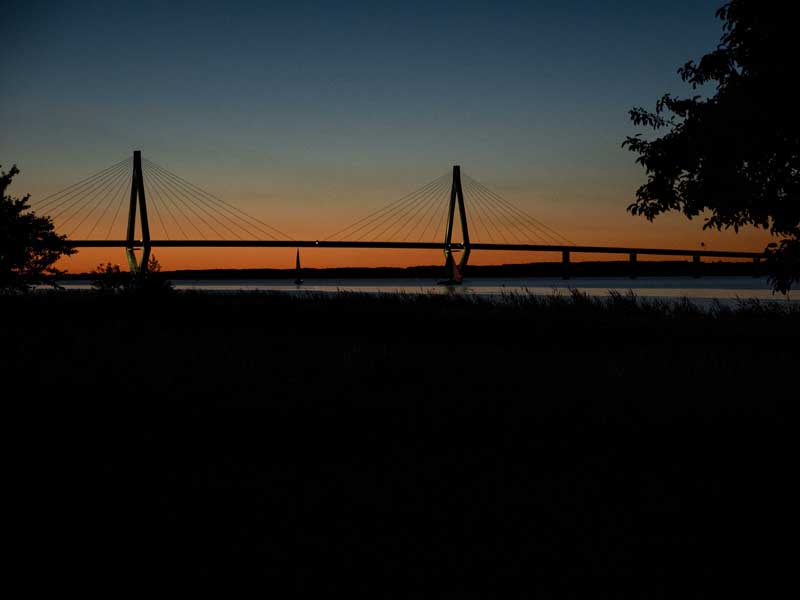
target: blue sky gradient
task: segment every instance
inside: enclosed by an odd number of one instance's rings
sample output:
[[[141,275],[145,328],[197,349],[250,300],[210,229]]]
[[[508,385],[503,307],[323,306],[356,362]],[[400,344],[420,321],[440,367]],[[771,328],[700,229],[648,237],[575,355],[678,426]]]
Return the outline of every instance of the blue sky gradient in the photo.
[[[664,92],[689,93],[675,74],[680,65],[713,49],[722,32],[714,13],[720,0],[671,1],[407,2],[383,6],[370,2],[267,3],[263,2],[38,2],[8,2],[0,28],[7,47],[0,57],[3,84],[0,93],[0,164],[17,163],[23,171],[15,191],[46,195],[128,155],[133,148],[192,181],[291,232],[314,235],[352,221],[445,172],[454,163],[577,241],[625,243],[625,231],[662,230],[624,212],[645,175],[632,154],[619,147],[625,136],[636,132],[626,112],[635,105],[651,107]],[[681,231],[699,231],[700,223],[667,218],[664,222]]]

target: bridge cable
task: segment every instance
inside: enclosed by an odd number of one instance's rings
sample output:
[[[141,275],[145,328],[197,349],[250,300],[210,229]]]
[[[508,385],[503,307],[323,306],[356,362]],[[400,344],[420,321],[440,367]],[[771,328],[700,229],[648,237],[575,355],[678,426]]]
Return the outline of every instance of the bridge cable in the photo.
[[[143,178],[148,184],[148,188],[157,198],[160,203],[162,203],[168,214],[172,219],[185,239],[188,240],[188,236],[181,226],[179,221],[175,216],[165,198],[162,198],[160,187],[157,187],[154,181],[153,182],[148,171],[143,169]],[[177,206],[175,210],[179,210]]]
[[[492,198],[487,196],[483,191],[467,183],[471,191],[476,197],[481,198],[487,207],[494,215],[498,222],[505,225],[505,231],[508,235],[513,237],[517,243],[528,243],[533,239],[538,242],[543,241],[538,234],[520,226],[515,218],[511,217],[504,208],[496,203]],[[521,233],[521,238],[515,231],[515,230]]]
[[[94,196],[98,198],[97,202],[90,202],[86,208],[91,208],[82,218],[74,228],[69,232],[68,237],[72,237],[77,230],[90,218],[99,207],[107,202],[109,195],[113,196],[121,182],[123,182],[127,179],[125,170],[113,180],[108,183],[102,190],[103,195],[100,195],[100,191]],[[62,223],[62,227],[65,227],[67,222],[72,218],[78,216],[76,212],[74,215]]]
[[[467,183],[467,189],[473,202],[483,210],[486,217],[494,230],[504,243],[509,243],[508,239],[504,235],[502,226],[495,220],[496,218],[495,212],[477,193],[473,193],[474,190]]]
[[[440,178],[437,179],[391,203],[371,213],[340,230],[325,238],[327,240],[340,236],[348,231],[351,236],[367,227],[376,224],[381,220],[389,217],[389,215],[399,210],[427,188],[431,187],[437,183]]]
[[[472,193],[482,198],[495,212],[497,218],[501,223],[505,222],[506,228],[506,232],[515,239],[517,243],[523,244],[531,241],[531,232],[523,228],[507,213],[502,206],[498,204],[495,200],[488,196],[478,188],[471,188]],[[538,242],[543,241],[541,237],[534,234]],[[515,230],[520,232],[522,237],[518,236]]]
[[[471,242],[477,242],[483,239],[485,234],[488,239],[489,234],[484,231],[485,225],[478,210],[478,207],[468,200],[466,194],[464,196],[464,207],[469,225],[470,231],[470,238]],[[462,186],[462,193],[464,193],[463,184]]]
[[[495,197],[500,202],[505,204],[512,210],[527,220],[532,224],[536,225],[541,229],[550,232],[550,237],[554,239],[567,242],[567,245],[576,245],[565,236],[556,230],[542,222],[493,191],[468,175],[465,175],[465,177],[479,187],[483,189],[489,194]]]
[[[445,176],[444,175],[403,197],[400,201],[394,202],[380,210],[375,212],[371,218],[365,219],[361,219],[361,224],[350,231],[350,236],[354,236],[358,232],[366,229],[359,239],[362,239],[370,234],[400,213],[406,208],[415,202],[421,196],[425,194],[434,187],[438,186],[440,182]]]
[[[205,235],[192,218],[187,213],[183,207],[185,207],[190,210],[193,214],[197,215],[188,205],[179,198],[175,197],[162,181],[156,177],[155,173],[151,173],[151,181],[156,185],[161,192],[162,196],[168,200],[182,216],[185,222],[192,226],[198,233],[203,240],[207,239]]]
[[[511,210],[510,208],[502,204],[497,200],[488,195],[484,188],[475,188],[482,191],[477,192],[487,197],[487,201],[496,206],[497,210],[506,218],[510,225],[514,227],[524,235],[531,236],[529,239],[546,245],[553,244],[560,245],[564,242],[556,238],[551,234],[540,227],[534,227],[525,220],[525,216]],[[519,216],[523,217],[522,221]]]
[[[420,191],[438,183],[442,179],[449,175],[445,174],[429,182],[422,187],[406,195],[371,213],[340,230],[323,239],[330,240],[346,232],[350,231],[349,235],[353,235],[371,223],[373,218],[375,218],[387,211],[393,210],[398,206],[403,204],[419,193]]]
[[[58,223],[60,228],[66,229],[67,224],[79,215],[87,208],[91,208],[90,215],[96,206],[106,198],[100,194],[105,194],[109,188],[116,186],[117,182],[120,178],[125,176],[126,170],[123,168],[116,171],[113,176],[107,178],[106,180],[90,193],[76,199],[57,213],[52,216],[52,220]],[[95,202],[98,197],[100,202]]]
[[[95,193],[101,190],[109,181],[113,181],[120,175],[126,172],[125,166],[119,166],[115,170],[108,173],[94,181],[87,187],[78,189],[63,198],[58,202],[50,207],[50,216],[53,221],[60,219],[65,214],[74,214],[72,211],[78,212],[93,198]]]
[[[176,200],[182,204],[198,219],[219,238],[223,237],[219,232],[204,219],[202,215],[197,212],[192,205],[187,202],[180,196],[176,194],[169,183],[160,176],[157,172],[153,172],[152,177],[162,185],[162,189],[166,191],[168,190],[172,200]],[[205,235],[193,221],[189,218],[189,223],[195,228],[204,240],[208,239]]]
[[[436,189],[432,188],[411,205],[391,223],[385,228],[384,232],[380,233],[375,237],[383,237],[387,240],[394,241],[397,235],[397,239],[406,228],[410,226],[414,227],[415,223],[419,221],[425,210],[435,196]]]
[[[527,234],[532,236],[547,243],[546,237],[559,243],[553,235],[542,226],[543,224],[487,188],[474,179],[465,174],[465,179],[470,186],[476,193],[480,193],[496,210],[506,218],[518,225],[522,223]]]
[[[197,194],[180,186],[179,184],[169,179],[167,175],[157,172],[155,176],[160,178],[171,190],[179,200],[184,199],[190,203],[190,205],[200,211],[233,236],[240,240],[244,241],[244,238],[236,231],[227,225],[222,219],[226,221],[233,227],[244,231],[245,235],[257,238],[252,232],[225,214],[216,206]],[[224,239],[224,236],[209,222],[204,220],[204,222],[219,238]],[[268,232],[264,231],[264,233],[273,239],[277,239]]]
[[[401,241],[405,242],[418,227],[427,222],[428,216],[435,211],[436,206],[440,204],[442,193],[445,188],[446,190],[446,183],[443,183],[433,194],[431,200],[417,222],[408,231]],[[419,241],[424,241],[424,227],[420,232],[420,236]],[[401,230],[398,235],[403,231]]]
[[[465,206],[469,203],[471,214],[475,215],[476,219],[471,221],[472,224],[480,223],[481,229],[489,242],[493,243],[494,241],[490,231],[484,220],[482,211],[477,202],[473,202],[472,197],[465,194]],[[483,236],[476,232],[476,241],[483,241]]]
[[[462,184],[465,195],[465,203],[468,202],[473,209],[486,230],[487,236],[494,241],[492,230],[504,240],[505,238],[500,227],[495,222],[493,216],[484,205],[484,203],[478,195],[473,193],[473,191],[467,183],[462,178]]]
[[[464,201],[464,216],[468,223],[470,232],[470,241],[475,242],[479,233],[476,220],[471,218],[470,216],[473,212],[473,203],[469,201],[468,191],[462,184],[462,193]],[[453,214],[453,233],[461,237],[461,242],[464,242],[459,220],[459,216],[460,210],[457,203]]]
[[[551,237],[561,243],[565,242],[569,245],[576,245],[572,241],[556,230],[535,218],[501,196],[476,181],[476,184],[485,189],[490,194],[496,197],[499,201],[504,203],[517,213],[526,218],[534,225],[538,225],[540,229],[548,231],[552,234]]]
[[[268,237],[274,240],[279,240],[277,237],[265,229],[248,221],[244,218],[229,209],[224,205],[217,205],[208,201],[208,199],[200,195],[191,188],[182,183],[180,180],[172,178],[168,172],[161,170],[160,174],[171,179],[171,180],[177,187],[191,195],[199,201],[225,219],[234,227],[242,231],[247,235],[255,239],[259,239],[259,235]],[[231,215],[224,214],[223,210]]]
[[[200,214],[194,210],[195,208],[200,211],[223,227],[239,239],[243,239],[239,235],[234,233],[226,226],[219,221],[214,214],[209,211],[206,207],[200,204],[198,200],[187,194],[175,186],[165,178],[161,181],[168,187],[178,200],[182,202],[219,238],[224,239],[224,236],[217,231],[209,222],[202,218]],[[155,178],[161,177],[160,174],[154,173]]]
[[[234,228],[242,231],[245,235],[254,239],[259,239],[259,233],[274,240],[280,239],[265,229],[252,224],[232,212],[233,216],[239,219],[242,223],[239,222],[221,210],[220,207],[210,202],[201,196],[195,193],[189,188],[182,187],[180,183],[176,182],[177,191],[184,191],[194,198],[196,202],[200,203],[205,207],[213,214],[217,215],[229,223]],[[233,235],[242,240],[244,239],[237,232],[232,230],[218,219],[211,217],[219,224],[226,229]],[[256,233],[252,232],[254,228]]]
[[[534,242],[538,244],[549,244],[553,242],[552,236],[548,235],[544,238],[537,228],[532,228],[526,221],[520,221],[519,216],[510,212],[508,208],[501,204],[495,199],[487,194],[484,190],[473,185],[471,189],[483,198],[488,205],[492,206],[499,219],[504,220],[512,227],[519,231],[523,234],[523,243],[527,243]],[[515,234],[514,236],[518,241],[519,239]],[[557,245],[560,242],[556,241]]]
[[[432,219],[435,215],[439,207],[443,205],[447,206],[446,202],[449,201],[450,189],[450,184],[444,182],[434,193],[428,209],[425,213],[423,213],[418,221],[419,223],[414,225],[407,235],[410,236],[411,232],[416,230],[417,226],[422,226],[420,233],[420,241],[424,241],[425,230],[423,224],[426,226]]]
[[[120,182],[119,186],[110,194],[109,199],[100,215],[92,227],[86,235],[84,239],[91,239],[91,236],[100,223],[103,219],[110,208],[114,203],[118,196],[122,195],[124,198],[124,191],[126,187],[126,184],[130,184],[130,177],[123,177]],[[120,194],[121,190],[123,194]]]
[[[398,234],[419,214],[435,192],[435,190],[429,190],[422,196],[409,206],[405,210],[376,236],[376,239],[385,236],[387,240],[391,241],[393,236]],[[405,218],[397,229],[396,224]]]
[[[370,228],[357,239],[357,241],[362,240],[371,234],[375,234],[368,241],[378,241],[389,229],[394,227],[405,217],[411,213],[409,218],[413,218],[415,209],[420,203],[426,199],[430,190],[426,190],[418,195],[414,200],[403,204],[392,211],[388,212],[374,223]],[[383,228],[380,232],[375,233],[379,228]]]
[[[95,177],[79,186],[72,189],[65,194],[53,196],[50,202],[44,207],[40,206],[36,209],[40,211],[46,211],[51,215],[57,210],[63,207],[68,209],[87,194],[92,192],[100,185],[109,178],[114,176],[121,170],[126,170],[130,165],[119,164],[104,171],[102,175]]]
[[[425,241],[425,237],[428,229],[436,216],[446,213],[447,208],[449,204],[448,199],[449,195],[445,187],[445,191],[441,196],[436,204],[421,233],[422,241]],[[432,235],[435,235],[436,230],[433,230]]]
[[[206,204],[199,199],[186,193],[182,190],[176,187],[172,187],[173,191],[187,200],[217,223],[217,224],[225,229],[234,236],[240,240],[244,240],[241,236],[219,220],[214,212],[206,208]],[[212,226],[211,228],[219,237],[224,239],[224,236],[220,235]]]
[[[446,214],[450,199],[450,186],[446,182],[437,192],[428,215],[420,232],[420,239],[424,242],[427,235],[428,228],[443,210]],[[431,240],[435,241],[439,232],[431,232]]]
[[[359,230],[367,229],[356,241],[362,240],[371,234],[377,229],[384,226],[387,222],[392,221],[396,217],[404,213],[408,208],[417,203],[419,199],[425,195],[434,187],[439,185],[440,177],[415,191],[404,198],[402,203],[394,203],[394,206],[379,216],[351,231],[351,235],[355,235]]]
[[[168,231],[161,216],[161,212],[159,208],[160,201],[156,203],[155,195],[149,193],[149,188],[146,193],[151,207],[152,206],[160,225],[164,235],[167,240],[170,241],[170,236]],[[143,183],[147,189],[149,186],[150,181],[144,168],[142,169]]]
[[[60,196],[66,193],[76,187],[81,186],[117,167],[121,164],[132,161],[130,157],[126,157],[126,158],[92,175],[63,189],[49,195],[37,201],[37,210],[45,210],[45,207],[55,201]]]
[[[443,226],[446,222],[449,210],[449,193],[446,193],[445,198],[445,209],[441,213],[440,218],[437,223],[437,225],[433,233],[439,232],[443,231]]]
[[[117,218],[120,211],[122,207],[125,203],[126,195],[123,187],[123,191],[121,195],[115,212],[106,234],[105,240],[108,240],[112,231]]]
[[[116,177],[118,173],[126,171],[126,165],[118,165],[111,171],[109,171],[86,186],[74,190],[47,208],[53,220],[57,219],[63,213],[70,210],[75,206],[84,202],[87,196],[103,185],[107,181]],[[54,214],[53,211],[61,209],[58,213]]]
[[[227,220],[232,226],[244,231],[246,235],[258,240],[259,236],[252,233],[251,228],[273,239],[277,239],[274,235],[263,229],[248,222],[223,206],[220,207],[210,202],[177,179],[173,178],[170,173],[160,168],[154,163],[147,161],[151,163],[147,166],[153,169],[169,181],[174,184],[173,189],[181,193],[185,197],[190,196],[214,213]],[[221,209],[228,211],[247,225],[246,227],[237,222],[229,216],[223,213]],[[236,237],[242,240],[243,238],[222,223],[214,217],[211,217],[219,224],[224,227]],[[208,215],[208,211],[204,211]]]
[[[220,204],[222,210],[234,211],[242,216],[263,226],[275,232],[288,240],[294,240],[291,236],[251,215],[235,206],[206,191],[198,186],[179,176],[160,165],[152,161],[145,159],[148,164],[162,172],[168,176],[179,181],[192,188],[212,201]],[[243,217],[239,217],[244,221]],[[266,233],[262,229],[262,233]],[[271,236],[275,240],[275,236]]]
[[[521,220],[519,214],[512,211],[507,207],[491,196],[489,196],[488,201],[494,203],[497,207],[498,211],[505,215],[510,225],[514,226],[518,230],[531,237],[528,239],[535,240],[541,243],[546,244],[554,243],[559,246],[562,242],[547,231],[538,227],[533,226],[525,220]]]
[[[264,227],[274,231],[288,240],[292,240],[292,237],[272,226],[243,211],[235,206],[222,200],[216,196],[191,183],[151,161],[147,161],[152,166],[167,176],[179,183],[185,188],[189,186],[198,193],[203,195],[213,202],[220,204],[219,209],[228,212],[250,227],[261,233],[268,235],[274,239],[279,239],[262,228]],[[250,222],[251,220],[263,226],[261,227]],[[236,225],[246,231],[250,231],[240,225]]]

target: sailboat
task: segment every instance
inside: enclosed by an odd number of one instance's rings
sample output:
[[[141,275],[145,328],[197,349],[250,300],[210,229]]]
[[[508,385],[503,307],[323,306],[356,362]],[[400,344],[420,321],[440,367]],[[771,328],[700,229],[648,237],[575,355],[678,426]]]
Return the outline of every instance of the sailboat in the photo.
[[[296,257],[296,278],[294,281],[295,285],[299,285],[303,284],[303,279],[299,276],[301,276],[301,269],[299,251],[298,247]]]
[[[445,269],[448,279],[440,280],[436,284],[449,286],[458,285],[462,285],[463,277],[458,265],[453,258],[452,254],[448,254],[445,265]],[[459,252],[455,248],[452,253]]]

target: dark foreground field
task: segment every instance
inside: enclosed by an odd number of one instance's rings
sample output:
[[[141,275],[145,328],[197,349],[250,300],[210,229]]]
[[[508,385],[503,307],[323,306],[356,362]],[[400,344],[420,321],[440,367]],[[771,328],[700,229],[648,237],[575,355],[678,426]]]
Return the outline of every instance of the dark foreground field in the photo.
[[[799,314],[748,306],[735,313],[701,314],[689,307],[644,307],[622,297],[604,308],[585,298],[493,304],[462,299],[352,296],[326,297],[175,295],[162,298],[60,294],[0,298],[3,391],[15,484],[8,492],[21,503],[17,518],[25,531],[19,553],[61,581],[93,581],[110,574],[119,582],[146,581],[163,574],[191,581],[230,568],[285,582],[299,589],[321,586],[355,591],[381,580],[380,590],[428,590],[435,581],[450,593],[492,591],[513,581],[531,591],[542,577],[645,575],[655,590],[660,579],[701,573],[727,577],[746,571],[789,568],[781,550],[795,468],[786,416],[797,400]]]

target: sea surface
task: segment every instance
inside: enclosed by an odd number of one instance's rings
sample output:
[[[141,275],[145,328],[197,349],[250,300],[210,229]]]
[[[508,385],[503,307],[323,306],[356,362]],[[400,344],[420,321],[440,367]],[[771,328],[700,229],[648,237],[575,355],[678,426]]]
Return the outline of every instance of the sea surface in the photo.
[[[354,292],[377,294],[383,293],[430,294],[470,294],[492,297],[514,294],[550,295],[557,294],[567,295],[574,289],[594,296],[607,297],[614,291],[624,294],[632,293],[641,298],[672,300],[685,298],[702,305],[718,301],[724,304],[732,304],[753,299],[772,302],[797,302],[800,295],[796,292],[787,296],[773,293],[765,278],[737,276],[733,277],[642,277],[635,279],[623,277],[594,277],[565,279],[555,278],[495,278],[465,279],[461,286],[440,285],[435,280],[420,278],[368,279],[311,279],[298,286],[291,280],[243,280],[232,279],[218,280],[179,280],[174,282],[176,289],[204,291],[214,293],[233,293],[243,291],[283,292],[295,294],[310,292],[321,293]],[[66,289],[91,289],[90,281],[75,280],[60,282]]]

